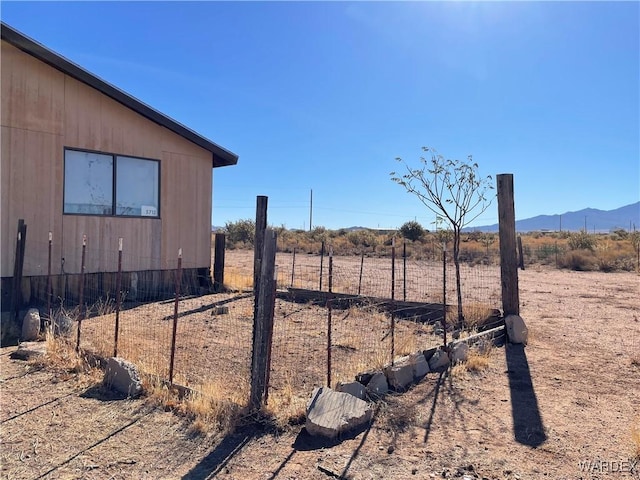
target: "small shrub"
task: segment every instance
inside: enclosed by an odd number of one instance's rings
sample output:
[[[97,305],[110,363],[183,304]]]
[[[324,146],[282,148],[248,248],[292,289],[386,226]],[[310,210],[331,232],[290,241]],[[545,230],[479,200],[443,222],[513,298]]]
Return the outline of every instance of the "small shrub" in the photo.
[[[481,372],[489,367],[489,353],[484,354],[476,352],[470,352],[465,364],[467,371],[474,373]]]
[[[579,232],[571,234],[568,239],[568,245],[571,250],[586,250],[593,251],[597,245],[597,239],[595,235],[591,235],[584,231]]]
[[[400,227],[399,231],[402,236],[407,239],[413,241],[419,240],[423,236],[425,232],[422,226],[418,222],[414,221],[410,221],[405,223]]]
[[[596,261],[597,260],[592,252],[588,250],[573,250],[560,257],[558,263],[561,268],[567,268],[576,271],[590,271],[594,270]]]
[[[227,236],[227,239],[230,244],[236,244],[241,243],[247,245],[253,245],[255,234],[255,221],[248,219],[243,220],[239,220],[235,222],[227,222],[225,225],[225,232]]]

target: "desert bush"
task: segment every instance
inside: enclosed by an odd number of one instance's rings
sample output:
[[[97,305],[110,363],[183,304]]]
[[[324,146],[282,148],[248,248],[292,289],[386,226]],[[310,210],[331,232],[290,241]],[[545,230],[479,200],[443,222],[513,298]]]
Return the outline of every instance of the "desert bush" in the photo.
[[[559,257],[558,266],[561,268],[566,268],[577,271],[591,271],[595,269],[597,259],[591,250],[572,250]]]
[[[379,241],[375,233],[369,230],[357,230],[359,231],[354,231],[347,234],[348,240],[356,247],[374,248],[378,245]]]
[[[628,238],[629,236],[629,232],[628,232],[624,229],[615,229],[611,234],[612,239],[617,240],[624,240]]]
[[[401,226],[399,230],[400,234],[405,238],[409,240],[414,241],[418,240],[423,237],[425,233],[424,229],[421,224],[416,221],[408,221]]]
[[[225,233],[226,233],[228,242],[232,244],[237,244],[239,243],[247,245],[252,245],[255,237],[255,221],[248,219],[240,220],[234,222],[227,222],[225,225]]]
[[[597,239],[595,235],[591,235],[584,231],[580,231],[582,232],[572,233],[568,239],[568,245],[571,250],[588,250],[593,251],[597,244]]]

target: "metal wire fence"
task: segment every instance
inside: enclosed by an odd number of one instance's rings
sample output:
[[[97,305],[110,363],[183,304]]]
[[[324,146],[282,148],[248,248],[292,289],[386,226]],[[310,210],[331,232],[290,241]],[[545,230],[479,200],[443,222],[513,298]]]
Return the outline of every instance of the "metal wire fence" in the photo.
[[[33,274],[29,282],[23,282],[23,294],[31,305],[38,305],[55,329],[77,343],[79,349],[103,356],[117,355],[136,363],[146,375],[217,395],[245,406],[249,396],[254,315],[253,276],[253,251],[228,249],[225,254],[224,293],[211,293],[211,287],[203,287],[198,267],[179,258],[165,262],[166,269],[159,271],[127,272],[134,259],[127,251],[98,249],[87,243],[77,254],[77,262],[66,262],[60,275],[49,275],[51,256],[48,243],[31,240],[25,256],[25,270]],[[311,390],[316,386],[352,381],[357,373],[383,367],[399,357],[442,344],[443,332],[441,320],[445,311],[449,329],[453,329],[456,317],[456,293],[455,270],[451,261],[415,260],[408,254],[389,257],[312,255],[281,252],[277,254],[277,287],[270,363],[268,405],[285,415],[297,415],[302,411]],[[461,265],[461,281],[466,328],[476,328],[493,316],[500,303],[499,267],[492,265]],[[99,271],[91,270],[91,265],[102,265]]]

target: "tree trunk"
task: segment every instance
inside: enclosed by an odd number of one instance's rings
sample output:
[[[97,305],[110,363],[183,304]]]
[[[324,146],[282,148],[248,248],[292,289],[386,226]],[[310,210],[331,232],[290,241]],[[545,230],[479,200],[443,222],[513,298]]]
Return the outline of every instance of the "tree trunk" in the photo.
[[[460,244],[460,233],[461,233],[459,229],[454,229],[454,244],[453,253],[455,269],[456,279],[457,304],[458,318],[458,324],[457,326],[460,330],[464,324],[464,319],[462,301],[461,281],[460,268],[459,258]]]

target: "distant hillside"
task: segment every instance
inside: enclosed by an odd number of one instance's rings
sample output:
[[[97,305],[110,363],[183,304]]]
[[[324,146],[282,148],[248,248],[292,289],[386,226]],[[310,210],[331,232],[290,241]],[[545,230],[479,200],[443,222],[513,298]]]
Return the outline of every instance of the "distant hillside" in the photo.
[[[590,208],[577,211],[551,215],[543,215],[516,221],[516,228],[518,232],[541,231],[545,230],[554,231],[578,231],[585,228],[585,218],[588,232],[594,232],[602,233],[617,229],[623,229],[627,230],[634,225],[640,230],[640,201],[632,204],[608,211]],[[498,224],[468,228],[464,231],[475,231],[498,232]]]

